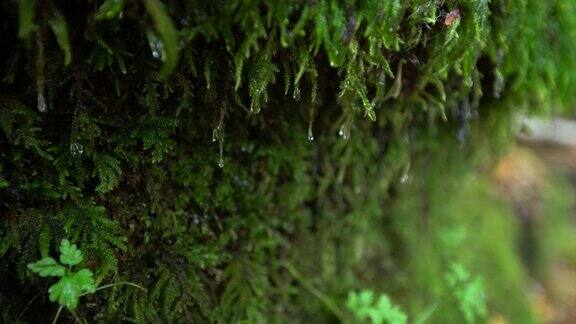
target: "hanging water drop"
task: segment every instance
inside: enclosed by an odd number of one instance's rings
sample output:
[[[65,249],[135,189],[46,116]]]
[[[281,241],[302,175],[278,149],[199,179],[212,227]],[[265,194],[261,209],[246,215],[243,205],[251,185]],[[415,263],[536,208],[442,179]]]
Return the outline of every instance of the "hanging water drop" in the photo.
[[[45,112],[47,108],[47,106],[44,95],[40,92],[39,91],[37,98],[37,104],[39,112]]]
[[[400,181],[401,184],[403,184],[407,183],[410,179],[410,171],[411,167],[410,163],[408,163],[405,168],[403,173],[399,181]]]
[[[37,32],[36,41],[37,48],[36,67],[36,79],[37,101],[37,105],[39,112],[44,112],[47,110],[47,106],[46,101],[44,96],[45,90],[45,70],[44,47],[44,34],[42,29]]]
[[[310,141],[314,141],[313,126],[315,115],[315,108],[316,108],[314,104],[311,104],[309,107],[309,111],[308,130],[308,140]]]
[[[212,142],[215,143],[220,137],[220,126],[218,126],[213,129],[212,138]]]
[[[219,147],[219,157],[218,166],[223,169],[224,163],[223,155],[224,147],[224,130],[225,126],[224,121],[226,113],[226,103],[227,102],[223,101],[220,107],[220,113],[219,120],[217,125],[213,131],[213,142],[218,141]]]
[[[161,56],[160,55],[159,50],[158,52],[155,48],[153,49],[152,50],[152,56],[157,59]]]
[[[405,183],[409,180],[409,175],[408,173],[404,173],[400,179],[400,183],[404,184]]]
[[[350,125],[346,122],[342,124],[339,130],[339,134],[344,140],[348,140],[350,137]]]
[[[293,99],[296,99],[294,100],[299,101],[301,97],[301,92],[298,86],[296,86],[293,93]]]
[[[73,157],[78,157],[82,155],[84,149],[82,144],[77,142],[74,142],[70,144],[70,152]]]
[[[151,51],[153,58],[154,58],[162,62],[166,62],[167,58],[167,55],[165,45],[155,33],[151,31],[150,30],[147,34],[148,41]]]
[[[314,137],[313,132],[311,128],[309,128],[308,131],[308,140],[310,141],[314,141]]]

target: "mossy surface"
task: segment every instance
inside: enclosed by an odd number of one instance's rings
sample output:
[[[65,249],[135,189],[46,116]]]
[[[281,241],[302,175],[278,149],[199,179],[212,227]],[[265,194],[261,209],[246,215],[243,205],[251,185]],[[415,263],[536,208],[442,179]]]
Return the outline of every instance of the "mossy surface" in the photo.
[[[567,0],[263,1],[84,1],[24,0],[0,2],[0,257],[0,315],[3,321],[43,322],[52,317],[57,308],[45,298],[49,282],[29,274],[25,265],[53,252],[62,238],[69,238],[85,253],[85,266],[94,270],[97,284],[128,280],[148,288],[147,292],[120,286],[85,298],[77,311],[92,322],[327,322],[353,320],[343,307],[347,292],[368,287],[391,295],[412,318],[434,303],[440,304],[429,320],[441,322],[464,320],[459,308],[444,301],[449,291],[444,278],[449,262],[461,262],[471,271],[485,276],[490,311],[501,313],[515,323],[531,321],[521,288],[524,274],[510,245],[515,226],[495,215],[498,208],[458,207],[459,202],[488,194],[482,184],[469,184],[475,167],[498,153],[513,139],[519,113],[548,114],[551,109],[564,110],[574,103],[576,32],[576,3]],[[459,231],[472,232],[465,240],[449,243]],[[462,190],[467,181],[471,191]]]

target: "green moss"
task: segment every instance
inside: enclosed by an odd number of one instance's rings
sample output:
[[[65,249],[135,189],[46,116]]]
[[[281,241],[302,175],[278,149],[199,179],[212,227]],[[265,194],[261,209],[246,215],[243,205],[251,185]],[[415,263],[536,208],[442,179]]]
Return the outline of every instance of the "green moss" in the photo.
[[[509,242],[514,226],[499,219],[496,212],[488,209],[486,219],[469,215],[454,216],[460,206],[443,214],[443,186],[457,187],[476,165],[494,155],[511,140],[518,112],[543,113],[572,104],[575,72],[573,59],[576,5],[569,1],[431,0],[405,1],[163,1],[52,1],[5,1],[0,4],[2,46],[11,50],[0,51],[0,212],[0,304],[7,305],[2,320],[14,321],[30,300],[48,284],[29,275],[25,265],[54,250],[61,238],[72,238],[86,254],[85,266],[94,270],[97,281],[131,281],[147,287],[148,293],[119,286],[87,299],[78,309],[85,318],[109,322],[131,319],[140,322],[262,322],[347,320],[349,315],[333,311],[343,306],[349,291],[370,287],[405,302],[414,317],[445,291],[443,262],[450,257],[470,265],[468,248],[475,247],[482,257],[486,251],[467,241],[460,247],[446,246],[426,225],[444,228],[449,220],[456,231],[479,225],[477,239],[500,252],[468,268],[485,276],[488,291],[508,280],[513,287],[522,286],[522,275]],[[31,322],[43,321],[56,311],[41,294],[21,318]],[[515,300],[496,297],[493,309],[517,320],[526,307],[522,298]],[[441,306],[445,319],[461,319],[458,307]],[[502,272],[488,276],[486,270],[493,261],[502,265]],[[445,15],[457,8],[461,17],[448,24]],[[486,232],[501,230],[502,237],[494,241]],[[481,184],[467,193],[485,195]]]

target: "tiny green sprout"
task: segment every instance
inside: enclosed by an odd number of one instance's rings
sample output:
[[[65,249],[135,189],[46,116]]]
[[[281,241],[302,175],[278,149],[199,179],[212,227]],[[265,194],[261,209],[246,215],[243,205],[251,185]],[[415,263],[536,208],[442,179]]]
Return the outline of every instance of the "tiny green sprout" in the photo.
[[[59,249],[60,253],[60,263],[51,257],[46,257],[36,262],[28,264],[28,269],[42,277],[60,277],[59,281],[49,288],[49,297],[50,301],[54,302],[58,301],[60,305],[72,310],[78,307],[79,297],[87,293],[94,293],[96,288],[92,271],[88,269],[84,268],[77,271],[72,271],[72,267],[77,265],[82,262],[83,258],[82,253],[75,244],[71,244],[67,239],[62,239]]]
[[[64,307],[74,314],[74,309],[78,306],[80,297],[89,294],[95,293],[96,291],[120,285],[129,285],[140,289],[146,292],[146,289],[136,284],[129,282],[118,282],[101,286],[97,288],[93,276],[93,272],[86,268],[72,269],[83,261],[83,254],[76,246],[66,239],[62,239],[59,248],[60,255],[59,262],[51,257],[46,257],[36,262],[27,265],[28,269],[42,277],[61,277],[58,281],[50,287],[48,291],[50,301],[55,302],[57,301],[60,306],[56,315],[52,323],[56,323],[59,315]]]

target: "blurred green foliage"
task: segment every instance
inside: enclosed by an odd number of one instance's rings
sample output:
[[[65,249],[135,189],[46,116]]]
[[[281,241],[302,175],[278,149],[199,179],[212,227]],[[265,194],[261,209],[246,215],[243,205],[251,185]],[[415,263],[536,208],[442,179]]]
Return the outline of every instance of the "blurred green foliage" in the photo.
[[[527,279],[513,243],[517,230],[511,213],[490,192],[489,185],[474,176],[474,167],[499,153],[514,136],[518,114],[529,112],[538,114],[573,106],[576,71],[572,55],[576,41],[576,2],[559,0],[267,1],[248,0],[220,1],[95,1],[24,0],[0,2],[0,54],[0,300],[2,321],[43,321],[56,311],[46,298],[32,299],[47,283],[32,277],[25,264],[50,255],[64,236],[77,243],[97,283],[103,280],[136,282],[148,288],[147,292],[119,286],[87,299],[77,310],[86,319],[103,322],[310,322],[353,321],[354,316],[344,310],[348,292],[367,289],[386,294],[412,318],[425,313],[428,322],[460,322],[484,314],[478,282],[459,293],[447,280],[451,264],[461,264],[472,278],[483,278],[488,314],[502,314],[512,322],[530,323],[534,319],[523,291]],[[457,8],[460,16],[451,21],[446,16]]]

